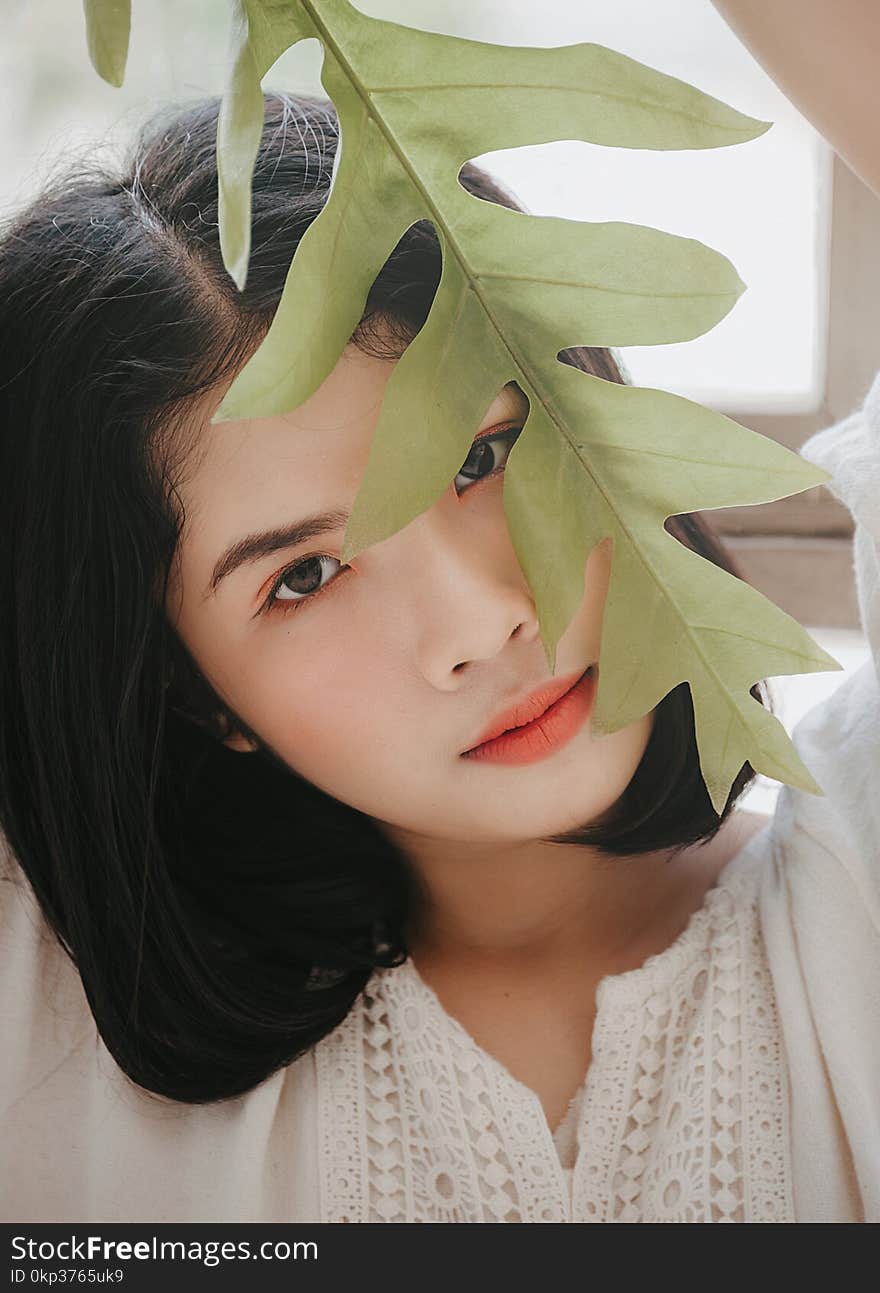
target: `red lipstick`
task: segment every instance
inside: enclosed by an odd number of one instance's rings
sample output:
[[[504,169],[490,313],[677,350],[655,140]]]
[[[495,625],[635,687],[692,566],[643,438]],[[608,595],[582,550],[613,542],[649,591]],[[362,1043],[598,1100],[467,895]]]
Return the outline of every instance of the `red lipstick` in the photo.
[[[591,665],[586,671],[553,680],[503,712],[484,729],[475,746],[463,752],[463,757],[512,765],[530,763],[546,757],[569,742],[582,727],[592,708],[596,687],[596,667]]]

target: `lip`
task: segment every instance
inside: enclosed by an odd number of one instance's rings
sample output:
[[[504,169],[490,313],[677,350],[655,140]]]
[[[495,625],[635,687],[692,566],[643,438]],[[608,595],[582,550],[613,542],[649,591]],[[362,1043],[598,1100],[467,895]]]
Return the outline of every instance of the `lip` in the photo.
[[[561,712],[560,702],[577,691],[590,709],[595,688],[596,665],[591,665],[587,669],[552,680],[502,712],[484,729],[473,746],[463,752],[463,756],[471,757],[502,753],[501,738],[513,749],[512,742],[531,733],[545,738],[543,743],[549,753],[549,744],[558,745],[558,741],[548,743],[549,722],[543,732],[539,729],[540,720],[557,716],[557,709]],[[577,686],[583,682],[589,686]],[[577,717],[573,712],[571,718]]]

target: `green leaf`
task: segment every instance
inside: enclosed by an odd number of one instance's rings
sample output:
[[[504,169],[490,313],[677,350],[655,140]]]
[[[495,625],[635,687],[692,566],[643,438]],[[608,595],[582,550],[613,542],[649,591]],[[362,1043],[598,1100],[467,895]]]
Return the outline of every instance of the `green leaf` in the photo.
[[[96,71],[107,82],[117,88],[123,85],[129,44],[131,17],[131,0],[83,0],[89,56]]]
[[[760,677],[841,668],[796,622],[750,586],[683,546],[662,527],[666,517],[694,510],[774,500],[816,485],[828,477],[774,442],[696,404],[664,392],[619,386],[557,364],[563,372],[539,372],[540,379],[552,378],[556,396],[550,408],[531,394],[530,416],[509,457],[504,480],[504,503],[517,556],[535,596],[544,640],[556,643],[583,599],[583,571],[589,554],[600,538],[613,538],[612,572],[603,618],[598,689],[592,723],[596,733],[617,731],[656,706],[668,692],[685,680],[690,683],[702,772],[716,811],[722,812],[732,782],[746,760],[762,773],[817,794],[821,791],[797,755],[782,725],[748,691]],[[573,554],[559,578],[560,552]],[[580,428],[574,439],[566,433],[569,427]]]
[[[308,19],[291,0],[232,0],[232,23],[230,41],[231,75],[221,104],[217,140],[220,244],[225,266],[241,291],[245,286],[250,250],[251,224],[251,187],[253,168],[263,125],[264,103],[260,83],[263,76],[282,53],[299,40],[314,34]]]
[[[747,585],[687,549],[664,530],[664,519],[681,512],[777,499],[824,482],[829,475],[774,443],[682,398],[601,381],[560,362],[558,352],[573,345],[657,344],[696,337],[724,318],[743,288],[728,260],[699,243],[638,225],[584,223],[529,216],[477,200],[457,182],[462,163],[486,151],[567,138],[629,148],[708,148],[752,139],[768,128],[689,86],[595,44],[551,49],[508,48],[420,32],[365,17],[343,0],[237,0],[233,76],[224,106],[218,150],[227,267],[243,283],[250,218],[248,182],[264,116],[259,80],[287,43],[314,35],[324,45],[323,83],[340,116],[341,150],[329,200],[300,243],[267,338],[230,387],[214,420],[282,414],[304,402],[330,373],[359,321],[370,286],[398,239],[416,219],[433,221],[444,257],[441,279],[428,321],[394,368],[340,556],[344,562],[403,528],[441,496],[459,470],[488,405],[507,382],[516,381],[529,399],[530,414],[505,469],[504,505],[514,549],[533,595],[551,671],[559,639],[583,599],[585,563],[596,542],[613,538],[612,572],[603,626],[594,730],[613,732],[649,711],[678,683],[690,683],[703,777],[717,812],[745,760],[768,775],[821,794],[778,721],[747,693],[760,678],[840,667],[795,621]]]
[[[486,218],[484,207],[462,189],[456,178],[463,162],[482,152],[567,138],[621,147],[694,149],[722,146],[758,136],[769,128],[684,83],[601,46],[587,44],[545,49],[498,46],[409,29],[362,15],[344,0],[233,0],[233,73],[224,101],[218,140],[221,239],[226,267],[241,288],[250,223],[250,191],[242,176],[251,172],[264,117],[259,80],[290,43],[313,36],[324,45],[323,85],[336,106],[341,128],[341,154],[330,201],[304,237],[291,266],[279,308],[265,341],[229,390],[217,420],[284,413],[304,402],[330,373],[359,320],[369,289],[399,238],[416,219],[430,218],[470,282],[482,269],[468,232]],[[736,298],[720,294],[714,312],[704,296],[693,303],[690,322],[686,299],[678,304],[681,332],[670,326],[641,330],[640,344],[693,337],[721,320]],[[554,220],[536,236],[546,250],[567,223],[575,230],[568,241],[586,248],[591,227]],[[692,242],[703,267],[713,255],[720,269],[738,282],[724,258]],[[650,230],[648,260],[666,235]],[[637,253],[637,236],[626,243],[626,254]],[[603,344],[636,344],[626,341],[607,335]]]

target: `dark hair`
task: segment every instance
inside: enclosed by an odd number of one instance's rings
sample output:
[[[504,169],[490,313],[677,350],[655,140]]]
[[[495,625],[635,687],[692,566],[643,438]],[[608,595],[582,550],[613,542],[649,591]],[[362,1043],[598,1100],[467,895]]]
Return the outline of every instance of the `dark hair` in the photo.
[[[405,959],[404,926],[415,893],[408,863],[367,816],[315,788],[263,748],[244,758],[216,739],[242,724],[224,709],[169,625],[163,605],[182,521],[169,455],[157,452],[198,394],[233,376],[266,332],[297,244],[326,199],[339,126],[330,103],[269,93],[253,188],[253,248],[245,291],[240,295],[222,266],[217,228],[216,97],[162,113],[143,129],[122,175],[82,166],[56,179],[6,230],[0,245],[0,510],[4,525],[0,575],[0,823],[53,931],[77,968],[101,1036],[125,1074],[149,1091],[193,1104],[241,1094],[309,1049],[344,1019],[375,968]],[[602,821],[563,837],[611,854],[637,854],[709,838],[720,825],[700,776],[689,687],[682,683],[659,704],[649,745],[628,789]],[[390,344],[397,355],[425,321],[439,279],[441,251],[432,227],[424,220],[407,231],[375,282],[353,340],[374,355]],[[695,513],[666,523],[680,540],[728,572],[739,573],[704,521]],[[565,361],[611,381],[623,380],[609,350],[580,348],[565,352]],[[484,200],[517,206],[488,176],[469,163],[461,173],[464,186]],[[726,814],[755,774],[746,763],[731,789]]]

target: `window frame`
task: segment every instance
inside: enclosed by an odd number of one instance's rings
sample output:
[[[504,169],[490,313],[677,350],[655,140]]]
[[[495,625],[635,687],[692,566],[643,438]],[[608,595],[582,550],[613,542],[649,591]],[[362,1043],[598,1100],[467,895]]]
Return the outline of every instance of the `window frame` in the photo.
[[[824,316],[821,322],[823,359],[818,392],[811,407],[800,411],[770,411],[757,405],[753,410],[727,411],[720,402],[714,406],[737,422],[796,451],[809,436],[847,416],[860,406],[880,365],[880,201],[830,149],[821,182],[828,186],[828,235],[816,253],[826,257]],[[772,503],[714,510],[706,514],[732,552],[746,579],[804,625],[857,628],[860,624],[852,567],[853,520],[849,511],[823,485]]]

